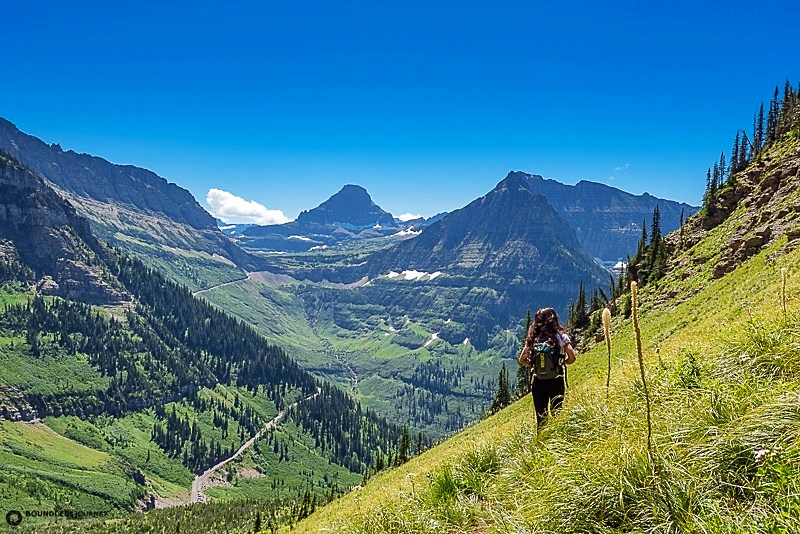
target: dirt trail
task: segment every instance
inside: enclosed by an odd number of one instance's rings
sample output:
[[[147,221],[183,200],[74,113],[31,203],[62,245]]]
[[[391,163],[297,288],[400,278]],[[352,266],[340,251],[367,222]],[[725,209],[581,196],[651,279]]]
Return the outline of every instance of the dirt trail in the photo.
[[[271,420],[265,424],[257,434],[244,443],[233,455],[205,471],[203,474],[196,476],[192,484],[191,497],[191,503],[206,502],[206,498],[203,492],[206,489],[214,485],[211,479],[212,475],[227,464],[240,456],[249,448],[268,430],[275,427],[285,415],[288,408],[281,411]],[[290,407],[295,407],[300,403],[311,399],[320,394],[321,390],[318,388],[317,392],[293,403]]]
[[[264,425],[257,433],[257,434],[244,443],[233,455],[221,461],[201,474],[196,476],[193,482],[188,502],[191,503],[206,503],[205,490],[211,487],[215,487],[219,483],[211,479],[214,474],[230,462],[240,457],[245,452],[268,430],[277,426],[281,419],[285,416],[288,409],[313,398],[320,394],[321,390],[318,388],[317,392],[293,403],[290,407],[281,411],[271,420]],[[187,504],[186,499],[164,499],[159,502],[159,508],[177,506]]]

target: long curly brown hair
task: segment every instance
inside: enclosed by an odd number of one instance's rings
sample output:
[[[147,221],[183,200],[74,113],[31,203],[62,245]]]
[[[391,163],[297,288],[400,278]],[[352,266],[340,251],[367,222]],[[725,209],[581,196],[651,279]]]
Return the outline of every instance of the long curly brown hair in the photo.
[[[564,329],[561,325],[556,311],[552,308],[542,308],[537,311],[529,328],[526,340],[526,345],[531,345],[545,337],[553,343],[557,343],[557,334],[564,334]]]

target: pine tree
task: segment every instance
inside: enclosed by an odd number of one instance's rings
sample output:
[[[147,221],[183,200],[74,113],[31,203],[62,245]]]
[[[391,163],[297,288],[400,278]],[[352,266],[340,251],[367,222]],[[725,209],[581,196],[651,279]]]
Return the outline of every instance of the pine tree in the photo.
[[[490,410],[492,414],[496,413],[501,409],[511,404],[511,395],[508,380],[508,371],[504,362],[503,364],[498,377],[498,387],[493,401]]]
[[[738,159],[739,165],[739,170],[744,170],[748,166],[751,156],[752,145],[744,130],[739,130],[742,134],[742,139],[740,145],[740,151]]]
[[[515,393],[517,398],[522,398],[530,392],[530,369],[522,364],[517,363],[516,382],[516,389]],[[527,310],[525,321],[525,325],[519,349],[521,351],[524,346],[527,335],[532,319],[530,310]]]
[[[762,102],[755,122],[754,137],[754,156],[758,156],[763,148],[764,142],[764,106]]]
[[[652,272],[656,256],[661,245],[662,236],[661,234],[659,205],[656,205],[653,211],[651,229],[650,245],[648,249],[648,257],[646,262],[648,274]]]
[[[575,321],[574,325],[576,329],[585,329],[588,325],[588,323],[586,289],[583,281],[581,281],[579,285],[579,291],[578,298],[575,305]]]
[[[720,154],[719,166],[718,189],[721,188],[725,180],[727,165],[725,156],[724,151]]]
[[[648,251],[648,282],[653,282],[663,277],[666,271],[666,249],[664,241],[661,235],[659,206],[657,204],[653,212],[653,219],[651,227],[651,239]]]
[[[397,459],[396,461],[398,466],[408,461],[411,448],[411,440],[409,430],[407,426],[404,426],[402,432],[399,443],[398,450]]]
[[[737,131],[735,138],[734,144],[731,152],[731,156],[729,172],[729,179],[735,173],[739,171],[739,152],[740,138],[739,131]]]
[[[717,192],[715,175],[712,175],[711,167],[709,167],[707,173],[706,181],[707,183],[706,190],[703,199],[703,204],[701,210],[701,216],[706,217],[713,215],[714,211],[714,204],[716,200],[716,196]],[[717,165],[715,162],[715,170]]]
[[[776,137],[778,121],[780,116],[780,105],[778,100],[779,90],[778,86],[776,85],[773,96],[769,106],[767,121],[767,125],[766,138],[768,143],[774,141]]]

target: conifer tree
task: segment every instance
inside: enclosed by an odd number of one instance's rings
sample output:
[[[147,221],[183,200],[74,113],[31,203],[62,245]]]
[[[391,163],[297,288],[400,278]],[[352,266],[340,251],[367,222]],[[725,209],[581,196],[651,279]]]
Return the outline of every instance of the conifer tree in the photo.
[[[517,398],[521,398],[530,392],[530,369],[524,365],[517,363],[516,382],[516,389],[515,393]],[[527,335],[532,319],[530,310],[527,310],[526,318],[524,323],[525,325],[519,350],[521,351],[524,346]],[[574,307],[570,317],[574,320],[572,316],[574,313]]]
[[[779,90],[778,86],[776,85],[773,96],[769,106],[767,121],[766,139],[768,143],[776,140],[777,126],[780,114],[780,105],[778,100]]]
[[[400,439],[398,448],[398,452],[396,461],[396,465],[400,465],[408,461],[411,448],[411,440],[409,430],[407,426],[404,426],[402,432]]]
[[[575,318],[574,325],[576,329],[583,329],[588,326],[587,303],[585,284],[582,280],[579,285],[579,292],[577,301],[575,305]]]
[[[498,387],[493,401],[490,410],[492,414],[496,413],[501,409],[511,404],[511,395],[508,380],[508,371],[504,362],[503,364],[498,377]]]
[[[764,106],[762,102],[757,117],[755,121],[754,130],[754,157],[757,157],[760,153],[764,143]]]
[[[735,138],[734,144],[731,152],[731,156],[729,172],[729,178],[735,173],[739,171],[739,160],[738,162],[740,147],[739,149],[740,142],[740,138],[739,131],[737,131]]]
[[[660,212],[659,207],[657,204],[653,211],[651,229],[650,245],[648,249],[649,254],[646,263],[648,272],[652,271],[655,262],[655,258],[661,245],[662,235],[661,237],[660,218]]]
[[[707,217],[714,214],[714,203],[716,199],[717,192],[716,181],[716,177],[712,173],[711,167],[709,166],[706,179],[707,183],[706,190],[703,199],[703,203],[701,213],[704,217]],[[716,170],[717,164],[715,163],[714,167]]]
[[[739,163],[739,170],[744,170],[749,163],[751,155],[750,152],[752,149],[751,143],[744,130],[739,130],[742,134],[742,139],[740,145],[740,149],[738,161]]]

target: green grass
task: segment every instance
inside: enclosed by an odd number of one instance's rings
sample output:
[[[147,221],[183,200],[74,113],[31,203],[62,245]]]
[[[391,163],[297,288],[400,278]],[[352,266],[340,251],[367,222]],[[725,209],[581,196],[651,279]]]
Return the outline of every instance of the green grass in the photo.
[[[87,447],[61,436],[41,423],[18,423],[0,420],[0,509],[39,510],[68,509],[90,511],[107,511],[116,509],[130,509],[140,490],[128,475],[124,466],[108,453]]]
[[[678,270],[657,285],[644,287],[641,320],[648,384],[653,402],[654,458],[647,458],[644,400],[630,320],[613,319],[612,379],[608,399],[605,390],[606,356],[604,343],[593,347],[570,368],[571,388],[563,411],[537,434],[529,397],[478,423],[403,466],[374,478],[364,489],[348,495],[317,512],[298,526],[298,532],[521,532],[794,532],[800,529],[800,445],[800,314],[800,251],[786,247],[783,238],[724,277],[712,281],[709,270],[685,279]],[[789,268],[788,306],[793,312],[784,322],[780,299],[780,267]],[[733,221],[709,233],[717,251],[732,232]],[[715,247],[701,247],[687,255],[707,255]]]

